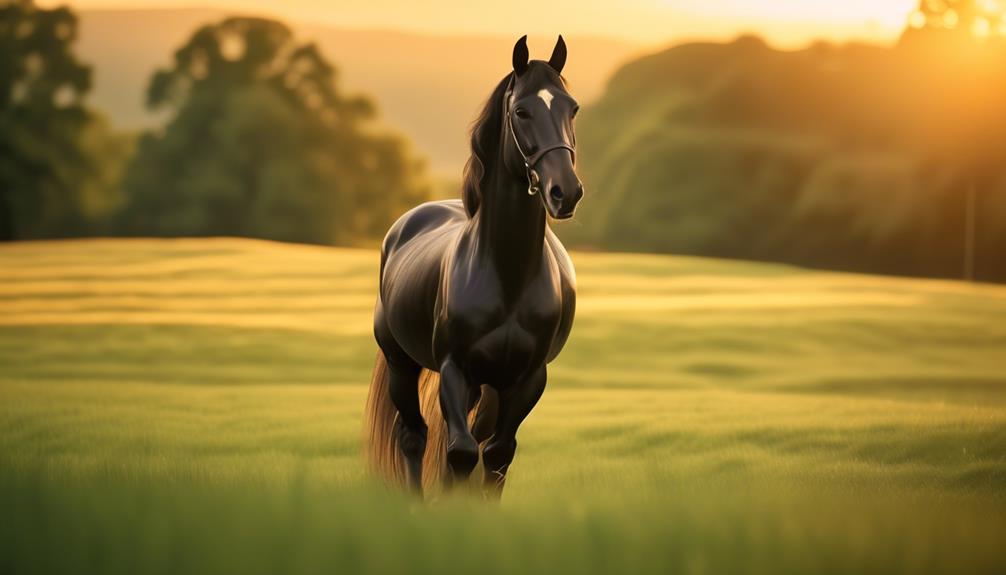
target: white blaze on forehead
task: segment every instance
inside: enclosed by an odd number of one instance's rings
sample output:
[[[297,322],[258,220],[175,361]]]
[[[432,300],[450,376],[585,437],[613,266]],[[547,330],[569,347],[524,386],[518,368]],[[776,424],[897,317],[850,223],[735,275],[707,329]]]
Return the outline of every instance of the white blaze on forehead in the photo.
[[[543,89],[538,91],[537,95],[545,104],[548,109],[550,109],[552,101],[554,97],[552,93],[547,89]]]

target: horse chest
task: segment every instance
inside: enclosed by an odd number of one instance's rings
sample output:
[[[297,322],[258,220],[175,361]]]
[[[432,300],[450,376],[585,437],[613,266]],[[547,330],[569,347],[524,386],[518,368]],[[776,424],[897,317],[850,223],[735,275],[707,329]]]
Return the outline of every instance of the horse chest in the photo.
[[[486,293],[479,299],[481,304],[468,309],[455,309],[454,319],[453,355],[460,358],[473,379],[499,387],[519,379],[544,362],[558,323],[561,311],[561,303],[555,291],[539,286],[530,286],[514,304],[507,306],[502,299],[484,297]],[[496,302],[490,305],[485,302]]]
[[[542,355],[539,350],[543,348],[535,334],[514,320],[507,320],[477,337],[466,350],[465,359],[469,373],[477,380],[497,385],[518,378],[529,370],[537,358]]]

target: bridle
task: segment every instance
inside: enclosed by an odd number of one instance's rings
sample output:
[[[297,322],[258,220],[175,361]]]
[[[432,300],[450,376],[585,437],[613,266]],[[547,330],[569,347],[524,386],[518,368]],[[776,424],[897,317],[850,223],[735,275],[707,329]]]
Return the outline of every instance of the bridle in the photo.
[[[528,194],[532,196],[539,192],[540,177],[534,168],[537,164],[547,153],[559,149],[565,149],[569,151],[575,164],[576,152],[574,147],[563,140],[539,148],[536,152],[529,156],[523,150],[516,135],[512,119],[512,112],[511,101],[515,78],[512,74],[505,96],[505,101],[507,106],[506,119],[510,132],[518,151],[524,162],[529,185]]]

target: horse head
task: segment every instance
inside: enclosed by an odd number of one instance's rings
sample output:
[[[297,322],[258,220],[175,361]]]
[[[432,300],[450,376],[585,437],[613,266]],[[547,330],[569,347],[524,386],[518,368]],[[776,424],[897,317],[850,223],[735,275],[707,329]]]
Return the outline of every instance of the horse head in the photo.
[[[579,107],[576,101],[568,92],[561,74],[567,55],[565,42],[560,35],[549,61],[529,61],[525,35],[515,44],[513,52],[513,70],[504,100],[504,161],[508,169],[519,178],[527,178],[529,194],[539,196],[548,214],[554,219],[566,219],[572,216],[583,193],[583,186],[575,171],[575,138],[573,122]]]

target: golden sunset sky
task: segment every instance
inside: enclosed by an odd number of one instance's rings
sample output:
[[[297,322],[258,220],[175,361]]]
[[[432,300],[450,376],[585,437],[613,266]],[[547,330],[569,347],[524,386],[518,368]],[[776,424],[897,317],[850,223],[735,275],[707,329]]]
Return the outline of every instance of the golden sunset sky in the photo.
[[[326,24],[338,27],[392,29],[438,34],[513,35],[526,33],[609,36],[646,44],[659,44],[683,39],[732,37],[740,33],[755,32],[781,47],[798,47],[818,37],[837,41],[856,39],[884,42],[894,40],[904,28],[908,15],[917,4],[917,0],[718,0],[514,0],[491,2],[477,2],[469,0],[278,0],[210,0],[202,4],[187,0],[39,0],[38,4],[48,7],[66,4],[78,9],[214,8],[275,16],[290,21]]]

